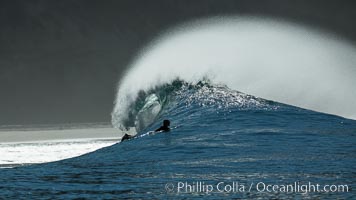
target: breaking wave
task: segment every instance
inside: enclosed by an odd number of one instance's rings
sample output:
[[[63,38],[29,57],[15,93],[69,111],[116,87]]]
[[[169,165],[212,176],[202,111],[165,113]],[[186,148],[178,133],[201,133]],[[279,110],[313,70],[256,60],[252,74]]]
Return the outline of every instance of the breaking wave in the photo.
[[[177,89],[171,83],[178,79],[192,85],[196,84],[207,78],[212,84],[225,85],[231,89],[263,98],[304,108],[355,119],[356,115],[356,91],[354,87],[356,83],[356,70],[353,65],[356,61],[356,52],[355,48],[338,38],[320,31],[281,21],[269,19],[238,17],[218,17],[184,24],[165,33],[146,47],[132,64],[126,74],[120,82],[111,121],[115,127],[126,128],[135,126],[140,130],[152,121],[164,106],[170,95],[162,97],[154,92],[158,88],[165,88],[161,91]],[[153,107],[152,114],[140,109],[140,106]]]

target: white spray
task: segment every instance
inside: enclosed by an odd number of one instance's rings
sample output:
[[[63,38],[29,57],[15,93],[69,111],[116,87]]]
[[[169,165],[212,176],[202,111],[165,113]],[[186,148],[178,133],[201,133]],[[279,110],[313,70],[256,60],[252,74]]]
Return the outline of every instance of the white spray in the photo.
[[[260,97],[321,112],[339,115],[344,117],[356,119],[356,48],[342,40],[328,34],[297,25],[281,21],[268,19],[239,17],[216,17],[184,24],[167,32],[146,47],[133,63],[119,84],[116,104],[112,114],[114,126],[118,126],[121,120],[127,117],[128,104],[134,100],[139,90],[147,90],[155,86],[169,82],[178,77],[189,82],[194,82],[208,76],[213,82],[225,84],[232,89]]]

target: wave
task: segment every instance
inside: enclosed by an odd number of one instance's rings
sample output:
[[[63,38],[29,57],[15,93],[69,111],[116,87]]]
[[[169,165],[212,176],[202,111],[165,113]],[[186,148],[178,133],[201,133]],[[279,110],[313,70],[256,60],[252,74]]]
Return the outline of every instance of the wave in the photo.
[[[197,84],[205,78],[214,84],[222,84],[232,89],[263,98],[300,107],[350,118],[356,119],[356,91],[354,90],[356,70],[353,66],[356,61],[356,49],[339,38],[323,32],[278,20],[240,17],[218,17],[184,24],[164,33],[144,49],[133,62],[126,74],[120,81],[112,115],[112,122],[115,127],[127,128],[134,125],[140,130],[151,122],[142,120],[143,125],[135,125],[135,119],[140,110],[136,105],[146,105],[145,101],[151,101],[146,107],[154,107],[152,113],[141,111],[141,115],[154,120],[168,99],[162,99],[160,95],[147,97],[147,94],[160,87],[169,85],[178,79],[192,85]]]
[[[233,90],[232,90],[225,85],[218,85],[211,83],[208,79],[204,79],[196,83],[191,83],[177,79],[170,83],[162,85],[146,91],[141,90],[135,100],[130,102],[127,108],[129,112],[122,112],[114,113],[113,122],[115,126],[125,130],[127,130],[134,127],[137,133],[149,126],[165,113],[172,117],[174,112],[171,110],[182,110],[182,112],[192,112],[192,107],[212,107],[217,112],[221,111],[221,109],[236,108],[241,109],[257,109],[264,108],[275,109],[279,107],[272,102],[262,99]],[[185,114],[179,113],[180,117]]]
[[[203,181],[208,184],[215,184],[220,181],[228,183],[234,180],[244,183],[264,181],[264,182],[289,184],[295,180],[302,183],[315,182],[321,185],[330,184],[330,181],[341,182],[352,187],[355,182],[354,167],[356,160],[354,153],[356,149],[355,140],[356,121],[341,118],[264,100],[230,89],[224,85],[218,85],[205,80],[192,84],[179,79],[149,90],[140,92],[137,99],[130,104],[131,111],[136,110],[135,117],[145,112],[144,116],[150,116],[148,110],[154,110],[153,115],[159,110],[153,123],[140,131],[139,136],[135,139],[116,144],[78,157],[55,162],[0,170],[0,196],[9,199],[57,198],[69,199],[73,198],[108,199],[166,199],[174,196],[192,199],[201,199],[204,194],[209,199],[220,199],[228,196],[232,198],[257,198],[300,199],[306,196],[298,192],[292,193],[268,193],[257,191],[255,187],[249,192],[225,193],[213,192],[209,194],[199,192],[165,191],[165,184],[170,183]],[[163,134],[142,134],[157,127],[164,118],[171,119],[173,127],[178,126],[171,131]],[[335,199],[351,199],[353,194],[345,192],[333,193],[313,193],[307,194],[312,198]],[[136,117],[130,123],[135,123]]]

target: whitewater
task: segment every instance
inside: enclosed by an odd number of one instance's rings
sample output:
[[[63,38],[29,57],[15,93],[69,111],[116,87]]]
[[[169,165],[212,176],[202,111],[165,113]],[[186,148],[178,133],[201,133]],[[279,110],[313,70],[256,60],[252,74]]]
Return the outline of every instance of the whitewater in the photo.
[[[355,116],[354,68],[355,52],[353,47],[332,36],[320,34],[316,31],[279,21],[253,18],[214,18],[207,20],[195,21],[178,27],[164,34],[141,51],[119,83],[112,118],[113,125],[123,130],[136,130],[136,137],[79,157],[48,163],[0,170],[0,196],[4,198],[35,198],[58,199],[78,198],[97,199],[203,199],[239,198],[259,199],[350,199],[354,197],[356,156],[356,121],[351,119]],[[326,191],[261,192],[256,184],[261,182],[274,185],[309,184],[347,186],[350,190]],[[197,190],[197,185],[216,185],[222,182],[251,186],[246,190],[238,192]],[[170,119],[172,131],[164,133],[147,134],[161,125],[164,119]],[[180,183],[196,186],[194,190],[179,190]]]
[[[354,65],[356,61],[356,49],[345,41],[333,35],[313,29],[279,20],[265,19],[253,17],[216,17],[214,18],[195,21],[181,25],[163,34],[144,48],[129,68],[129,70],[120,81],[112,119],[114,126],[120,127],[122,121],[127,120],[128,107],[131,102],[135,100],[140,91],[146,91],[160,85],[168,83],[177,78],[194,83],[206,78],[217,84],[224,84],[232,89],[263,98],[326,113],[334,114],[356,120],[356,91],[354,87],[356,83],[356,69]]]

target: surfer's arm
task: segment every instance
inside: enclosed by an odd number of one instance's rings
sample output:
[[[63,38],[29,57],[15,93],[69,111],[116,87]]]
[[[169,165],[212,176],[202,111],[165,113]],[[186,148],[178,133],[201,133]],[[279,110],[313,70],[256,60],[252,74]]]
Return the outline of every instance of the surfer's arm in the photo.
[[[161,126],[160,128],[157,129],[153,132],[159,132],[163,130]]]

